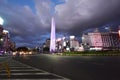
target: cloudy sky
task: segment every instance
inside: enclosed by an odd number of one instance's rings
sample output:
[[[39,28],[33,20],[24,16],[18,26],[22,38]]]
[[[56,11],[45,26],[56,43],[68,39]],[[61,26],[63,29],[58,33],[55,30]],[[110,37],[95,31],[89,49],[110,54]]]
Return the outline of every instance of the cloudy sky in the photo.
[[[12,41],[16,42],[16,45],[19,46],[26,46],[33,47],[39,45],[39,44],[44,42],[45,40],[46,39],[50,37],[51,17],[54,16],[56,24],[57,37],[62,37],[65,35],[74,35],[80,38],[83,32],[84,33],[94,30],[95,28],[99,28],[101,31],[105,31],[106,26],[107,27],[111,27],[114,31],[116,30],[117,32],[118,27],[120,24],[120,0],[0,0],[0,15],[4,20],[4,29],[5,29],[9,30],[11,38]]]

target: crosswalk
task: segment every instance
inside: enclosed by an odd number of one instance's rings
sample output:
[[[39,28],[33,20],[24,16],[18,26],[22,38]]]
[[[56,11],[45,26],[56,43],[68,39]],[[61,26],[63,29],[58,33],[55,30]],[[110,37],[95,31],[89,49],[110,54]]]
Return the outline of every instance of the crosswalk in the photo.
[[[61,76],[59,76],[55,74],[50,73],[42,70],[38,69],[35,68],[24,64],[17,61],[11,59],[8,63],[10,68],[11,74],[10,78],[7,77],[7,74],[5,69],[4,68],[0,70],[0,80],[70,80]]]

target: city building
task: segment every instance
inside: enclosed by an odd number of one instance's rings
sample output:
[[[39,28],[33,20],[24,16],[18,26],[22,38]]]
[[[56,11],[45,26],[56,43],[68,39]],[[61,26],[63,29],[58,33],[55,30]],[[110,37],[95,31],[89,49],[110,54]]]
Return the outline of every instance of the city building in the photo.
[[[10,40],[9,31],[5,30],[3,30],[3,40],[4,42],[3,47],[6,52],[9,51],[10,51]]]
[[[115,49],[115,50],[120,48],[120,40],[118,32],[110,32],[106,33],[101,33],[102,41],[103,45],[103,49]]]
[[[12,49],[13,48],[12,43],[10,40],[10,38],[9,31],[8,31],[3,28],[3,24],[4,20],[0,17],[0,54],[3,54],[7,52],[10,52]],[[15,46],[14,45],[14,47],[15,47]]]
[[[10,51],[15,51],[16,47],[16,43],[11,41],[10,42]]]
[[[61,38],[57,38],[56,41],[56,51],[58,52],[62,52],[64,45],[63,47],[64,40]]]
[[[83,34],[82,37],[82,43],[84,46],[84,48],[86,48],[90,50],[115,50],[113,49],[117,50],[120,49],[120,40],[118,32],[111,32],[113,31],[105,32],[99,32],[97,28],[95,31],[96,32],[90,33],[86,34],[88,35]]]
[[[84,49],[85,50],[89,50],[90,45],[89,47],[90,43],[89,36],[87,34],[83,34],[82,37],[82,44],[81,45]]]
[[[76,36],[70,36],[68,40],[66,37],[57,38],[55,41],[55,51],[58,52],[63,52],[70,51],[68,52],[73,51],[80,51],[82,47],[80,49],[80,46],[79,41],[74,37]],[[51,39],[46,39],[45,44],[44,42],[43,48],[46,49],[47,48],[48,49],[49,48],[50,50],[50,45]]]
[[[75,39],[75,36],[70,36],[70,50],[73,51],[77,51],[79,49],[80,45],[78,41],[78,40]]]
[[[45,46],[46,47],[50,48],[50,39],[46,39]]]

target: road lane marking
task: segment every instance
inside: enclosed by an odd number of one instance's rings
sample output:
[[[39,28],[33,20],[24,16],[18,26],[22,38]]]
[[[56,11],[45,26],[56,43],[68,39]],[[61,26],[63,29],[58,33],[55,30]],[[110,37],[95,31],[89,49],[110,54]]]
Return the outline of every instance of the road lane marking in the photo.
[[[10,79],[15,80],[70,80],[70,79],[57,75],[53,73],[52,73],[39,69],[33,67],[22,63],[21,62],[12,60],[10,64],[11,72],[11,74],[12,78]],[[43,75],[50,76],[52,77],[49,79],[50,78],[46,79],[47,78],[43,79],[39,78],[41,79],[27,79],[30,78],[26,76],[35,76],[33,75],[38,76],[36,75],[41,76]],[[15,76],[21,77],[23,75],[27,78],[25,79],[11,79]],[[2,76],[5,76],[7,74],[0,72],[1,77]],[[33,73],[29,73],[30,70],[31,71],[33,71]],[[41,71],[39,72],[35,72],[34,74],[34,71]],[[0,79],[1,80],[8,80],[6,79]],[[3,72],[6,70],[2,70]],[[25,71],[29,71],[28,72],[25,72]]]
[[[69,79],[11,79],[14,80],[71,80]],[[10,79],[0,79],[3,80],[12,80]]]
[[[13,75],[50,75],[50,73],[41,73],[37,72],[39,73],[11,73],[11,77]],[[8,75],[5,73],[1,73],[0,75]]]

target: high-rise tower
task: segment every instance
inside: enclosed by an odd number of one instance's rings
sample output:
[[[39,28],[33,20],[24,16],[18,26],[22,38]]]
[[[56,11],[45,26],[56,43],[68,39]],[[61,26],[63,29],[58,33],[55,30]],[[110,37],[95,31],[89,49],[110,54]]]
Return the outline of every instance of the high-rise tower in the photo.
[[[55,45],[56,43],[55,39],[56,41],[55,29],[55,21],[53,17],[52,16],[51,25],[51,32],[50,45],[50,52],[55,52],[55,48],[57,46]]]

